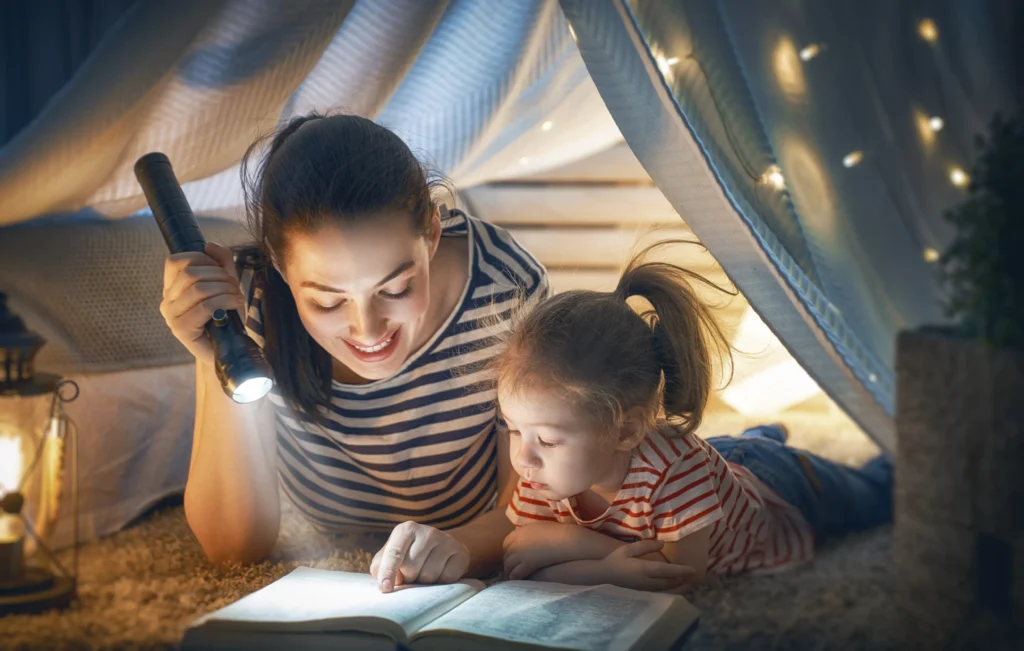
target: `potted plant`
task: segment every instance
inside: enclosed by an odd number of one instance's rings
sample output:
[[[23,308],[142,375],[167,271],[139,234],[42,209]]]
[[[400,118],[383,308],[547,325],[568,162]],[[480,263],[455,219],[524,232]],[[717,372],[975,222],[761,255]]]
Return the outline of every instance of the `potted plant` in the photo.
[[[900,602],[917,641],[927,636],[935,643],[974,648],[980,631],[995,632],[1001,638],[1024,625],[1024,386],[1024,121],[995,117],[987,137],[977,137],[979,152],[965,200],[944,215],[955,229],[955,237],[938,262],[947,298],[946,309],[956,325],[901,332],[897,344],[897,463],[895,497],[894,559]]]

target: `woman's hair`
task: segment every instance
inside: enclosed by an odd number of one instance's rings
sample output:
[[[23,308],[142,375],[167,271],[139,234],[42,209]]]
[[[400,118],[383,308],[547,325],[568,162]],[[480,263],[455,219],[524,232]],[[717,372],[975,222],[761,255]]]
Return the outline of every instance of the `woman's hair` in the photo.
[[[607,431],[618,430],[630,410],[640,407],[643,427],[651,428],[662,410],[684,435],[699,427],[712,385],[715,354],[729,356],[730,346],[710,310],[693,291],[691,281],[700,282],[733,295],[695,273],[663,262],[643,262],[652,248],[676,242],[661,242],[645,250],[630,261],[613,292],[567,291],[546,300],[524,314],[514,327],[505,350],[496,362],[499,388],[504,392],[515,392],[538,385],[562,394]],[[644,297],[653,309],[639,314],[626,301],[633,296]]]
[[[444,180],[429,180],[426,169],[398,136],[388,129],[360,116],[311,114],[293,119],[275,132],[254,142],[243,157],[241,171],[249,230],[254,242],[238,250],[238,271],[253,270],[253,286],[261,290],[264,353],[274,373],[276,387],[292,408],[314,421],[320,421],[321,409],[330,405],[331,395],[332,361],[330,354],[317,344],[302,325],[292,293],[273,263],[283,268],[288,252],[288,237],[300,233],[313,233],[325,226],[354,224],[369,220],[383,212],[406,212],[416,233],[428,235],[433,213],[432,189]],[[269,140],[266,153],[260,161],[253,161]]]

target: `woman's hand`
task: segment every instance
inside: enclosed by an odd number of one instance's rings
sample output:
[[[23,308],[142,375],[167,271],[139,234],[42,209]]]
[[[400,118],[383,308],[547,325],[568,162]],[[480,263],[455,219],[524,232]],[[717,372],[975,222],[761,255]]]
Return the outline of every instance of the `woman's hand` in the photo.
[[[576,524],[564,523],[543,522],[518,527],[506,537],[503,544],[504,554],[504,573],[511,580],[524,579],[545,567],[574,560],[590,559],[597,560],[604,558],[617,543],[603,534],[598,533]]]
[[[462,578],[468,570],[470,559],[468,548],[449,534],[430,526],[408,521],[396,526],[384,547],[376,553],[371,563],[370,572],[378,581],[381,591],[387,593],[403,583],[452,583]]]
[[[163,298],[160,304],[160,311],[172,333],[197,360],[209,364],[213,364],[213,350],[211,342],[204,334],[204,327],[216,309],[244,309],[244,303],[234,265],[232,253],[228,249],[212,243],[207,243],[204,253],[190,252],[171,255],[165,261],[163,289]]]
[[[601,561],[602,573],[608,583],[632,589],[651,591],[676,591],[688,585],[697,573],[694,568],[674,563],[643,559],[645,555],[660,551],[664,542],[657,540],[642,540],[621,546],[609,554]]]

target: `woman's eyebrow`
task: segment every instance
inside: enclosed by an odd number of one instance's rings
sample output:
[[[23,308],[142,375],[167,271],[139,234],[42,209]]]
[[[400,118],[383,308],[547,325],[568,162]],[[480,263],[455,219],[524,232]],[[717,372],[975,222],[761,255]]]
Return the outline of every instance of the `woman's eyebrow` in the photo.
[[[383,279],[375,285],[375,288],[386,284],[393,279],[414,266],[414,261],[410,260],[399,265],[396,269],[391,272]],[[300,285],[301,288],[311,288],[326,292],[337,293],[344,293],[344,290],[339,289],[312,281],[303,281]]]

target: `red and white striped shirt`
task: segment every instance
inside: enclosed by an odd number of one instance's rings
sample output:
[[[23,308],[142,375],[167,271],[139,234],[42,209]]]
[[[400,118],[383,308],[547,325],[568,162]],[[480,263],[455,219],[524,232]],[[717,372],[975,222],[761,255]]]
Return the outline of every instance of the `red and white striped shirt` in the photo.
[[[506,513],[512,523],[520,527],[540,520],[578,524],[622,540],[657,539],[668,542],[677,541],[707,526],[711,526],[708,572],[726,575],[753,570],[772,571],[811,560],[813,553],[813,531],[797,509],[786,502],[744,467],[725,461],[713,447],[697,436],[682,436],[669,425],[664,424],[649,435],[634,451],[630,468],[618,493],[606,512],[591,521],[579,518],[574,496],[564,500],[549,500],[520,481]]]

